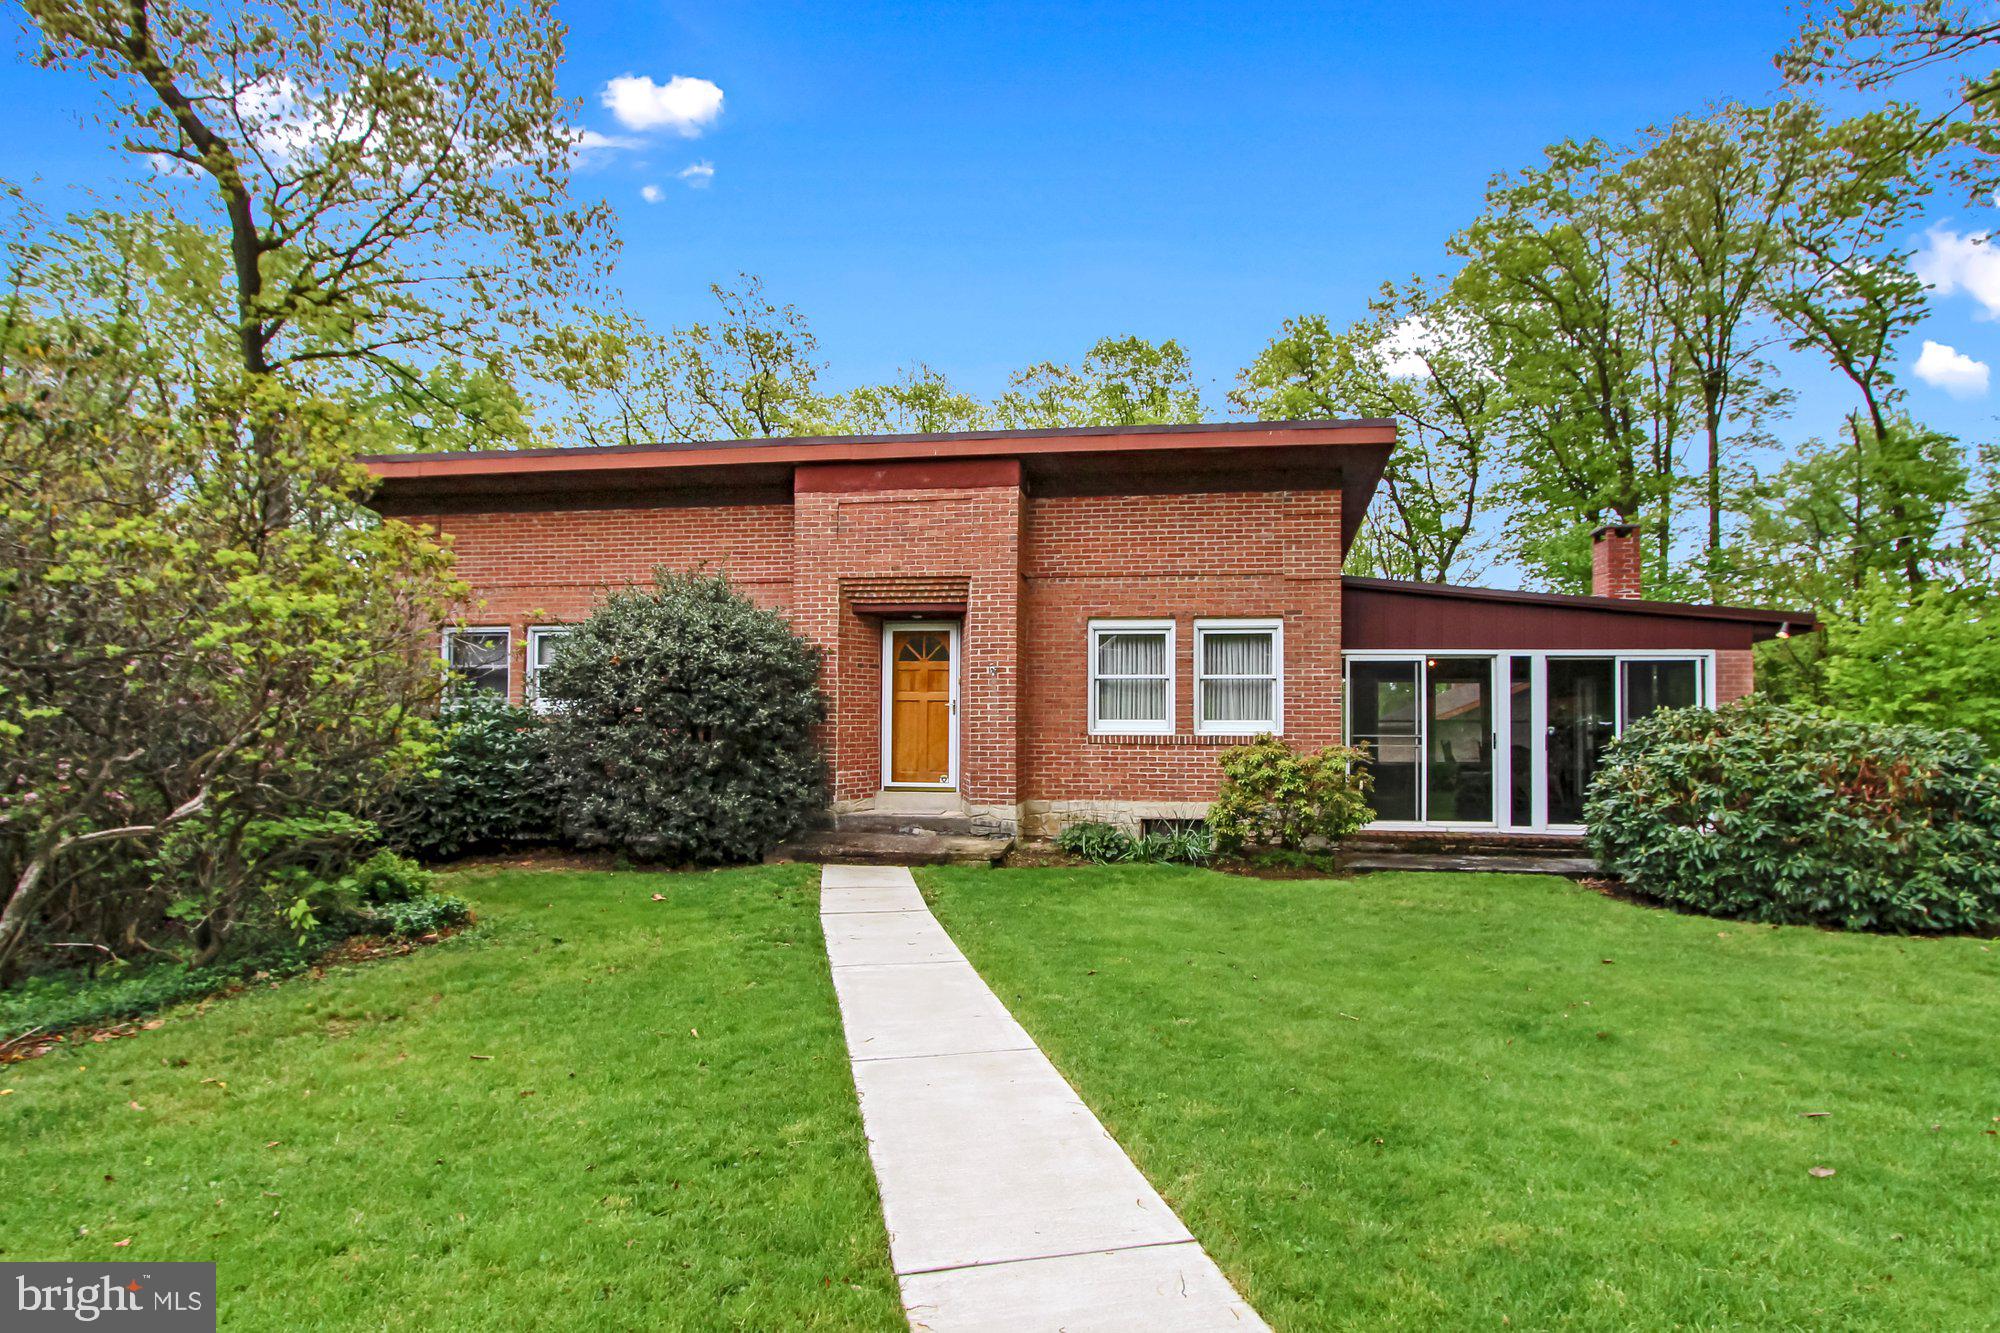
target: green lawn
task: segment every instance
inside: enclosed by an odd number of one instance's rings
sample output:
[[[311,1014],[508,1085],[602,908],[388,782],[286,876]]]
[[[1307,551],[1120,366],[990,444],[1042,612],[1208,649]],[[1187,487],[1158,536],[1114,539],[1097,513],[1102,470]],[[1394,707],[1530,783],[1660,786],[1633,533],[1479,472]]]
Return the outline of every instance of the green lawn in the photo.
[[[1913,940],[1746,926],[1620,904],[1556,879],[1401,874],[1337,882],[1264,882],[1193,870],[1130,868],[918,872],[950,933],[1255,1305],[1279,1329],[1345,1327],[1990,1327],[1997,1308],[1991,1251],[2000,1223],[2000,945],[1967,939]]]
[[[452,875],[445,886],[472,899],[484,920],[474,933],[407,957],[291,982],[171,1015],[162,1029],[0,1070],[0,1241],[5,1259],[217,1259],[223,1328],[896,1328],[902,1322],[816,917],[817,875],[808,866],[683,875],[502,872]]]

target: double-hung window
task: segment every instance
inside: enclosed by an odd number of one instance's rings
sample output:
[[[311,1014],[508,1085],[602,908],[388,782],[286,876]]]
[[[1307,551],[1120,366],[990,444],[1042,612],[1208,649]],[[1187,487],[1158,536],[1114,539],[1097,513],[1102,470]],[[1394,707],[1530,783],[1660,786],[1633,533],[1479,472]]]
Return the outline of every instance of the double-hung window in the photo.
[[[541,674],[552,663],[562,640],[573,632],[572,626],[541,626],[529,629],[525,697],[531,706],[541,710],[547,707],[541,692]]]
[[[1195,627],[1195,731],[1202,735],[1250,735],[1258,733],[1282,734],[1282,622],[1278,620],[1217,620],[1197,620]]]
[[[506,628],[467,628],[446,630],[441,654],[458,687],[491,691],[507,697],[510,685],[510,634]]]
[[[1171,735],[1174,728],[1173,672],[1174,660],[1174,627],[1172,621],[1108,621],[1093,621],[1090,628],[1091,687],[1089,729],[1094,734],[1125,735]]]

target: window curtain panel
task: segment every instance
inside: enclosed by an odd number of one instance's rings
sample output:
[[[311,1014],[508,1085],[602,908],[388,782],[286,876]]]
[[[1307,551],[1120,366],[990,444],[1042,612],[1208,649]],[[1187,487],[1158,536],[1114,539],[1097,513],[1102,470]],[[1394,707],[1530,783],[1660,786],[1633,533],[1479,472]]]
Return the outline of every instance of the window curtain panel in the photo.
[[[1202,635],[1204,720],[1211,722],[1248,722],[1271,721],[1273,712],[1274,637],[1267,632],[1212,632]]]

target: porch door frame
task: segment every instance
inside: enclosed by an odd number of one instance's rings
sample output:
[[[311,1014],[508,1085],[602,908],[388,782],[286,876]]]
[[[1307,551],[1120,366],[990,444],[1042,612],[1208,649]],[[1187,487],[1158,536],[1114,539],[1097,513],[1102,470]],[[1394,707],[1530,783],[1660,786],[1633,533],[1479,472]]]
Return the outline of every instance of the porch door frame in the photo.
[[[1492,788],[1487,821],[1434,822],[1422,817],[1414,821],[1376,820],[1367,827],[1384,829],[1492,831],[1504,827],[1505,802],[1511,793],[1511,747],[1507,742],[1507,708],[1511,701],[1507,679],[1507,652],[1452,649],[1426,652],[1403,650],[1356,650],[1343,653],[1342,675],[1343,701],[1351,696],[1351,662],[1409,663],[1415,667],[1418,768],[1416,782],[1419,813],[1428,815],[1430,748],[1428,717],[1430,702],[1429,662],[1434,659],[1486,660],[1487,666],[1487,697]],[[1351,744],[1351,709],[1343,705],[1342,739]]]
[[[1342,652],[1343,738],[1348,738],[1352,712],[1345,703],[1352,685],[1348,664],[1356,661],[1409,662],[1416,664],[1418,681],[1420,803],[1426,796],[1429,736],[1423,720],[1428,684],[1427,658],[1491,658],[1492,723],[1495,732],[1493,821],[1484,823],[1437,823],[1428,821],[1376,820],[1366,827],[1383,830],[1487,831],[1574,834],[1585,832],[1582,825],[1549,823],[1547,807],[1548,662],[1557,658],[1609,659],[1613,664],[1613,736],[1623,733],[1624,664],[1636,662],[1694,662],[1697,667],[1697,706],[1713,708],[1717,688],[1718,652],[1712,649],[1476,649],[1373,649]],[[1530,659],[1532,745],[1530,749],[1532,826],[1511,823],[1511,794],[1513,774],[1511,735],[1511,658]]]
[[[962,621],[953,619],[889,620],[883,623],[881,637],[882,676],[880,710],[880,776],[882,789],[944,791],[958,790],[961,779],[961,727]],[[895,676],[893,656],[895,634],[899,632],[941,632],[948,634],[950,697],[948,735],[949,769],[946,781],[939,783],[893,782],[894,704]]]

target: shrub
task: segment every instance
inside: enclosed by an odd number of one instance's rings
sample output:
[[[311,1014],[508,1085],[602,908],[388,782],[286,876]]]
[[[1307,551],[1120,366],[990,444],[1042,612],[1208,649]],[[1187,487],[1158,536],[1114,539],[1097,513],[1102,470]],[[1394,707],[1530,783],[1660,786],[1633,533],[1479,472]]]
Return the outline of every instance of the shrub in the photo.
[[[2000,773],[1969,733],[1858,722],[1766,703],[1745,702],[1717,710],[1667,710],[1636,723],[1609,748],[1585,808],[1593,848],[1603,864],[1642,894],[1719,917],[1902,932],[1954,931],[1985,926],[2000,916]]]
[[[1065,853],[1098,863],[1116,863],[1132,859],[1136,848],[1135,840],[1128,834],[1109,824],[1098,822],[1081,822],[1064,827],[1057,839],[1057,847]]]
[[[757,608],[717,576],[660,572],[655,589],[615,593],[568,637],[541,685],[552,704],[550,753],[564,782],[563,825],[566,835],[581,847],[614,849],[644,861],[712,863],[758,859],[801,827],[826,801],[825,767],[815,734],[825,714],[818,684],[819,654],[777,613]]]
[[[387,841],[399,849],[430,858],[446,858],[477,850],[553,841],[559,832],[560,781],[550,762],[546,720],[531,709],[512,705],[493,691],[455,690],[441,709],[440,720],[446,736],[440,754],[423,774],[399,786],[377,820]]]
[[[1207,822],[1215,851],[1228,854],[1251,846],[1303,852],[1312,844],[1332,844],[1373,819],[1366,797],[1372,782],[1360,761],[1366,757],[1360,750],[1335,745],[1312,751],[1296,751],[1278,739],[1265,734],[1248,745],[1224,750],[1219,759],[1224,779],[1217,801],[1211,807]]]
[[[471,919],[470,903],[454,895],[426,892],[409,899],[386,902],[373,907],[367,914],[367,923],[362,928],[365,933],[384,933],[403,938],[413,938],[464,924]]]
[[[374,905],[411,901],[431,891],[435,876],[408,858],[384,849],[351,871],[348,877],[348,887],[363,903]]]

